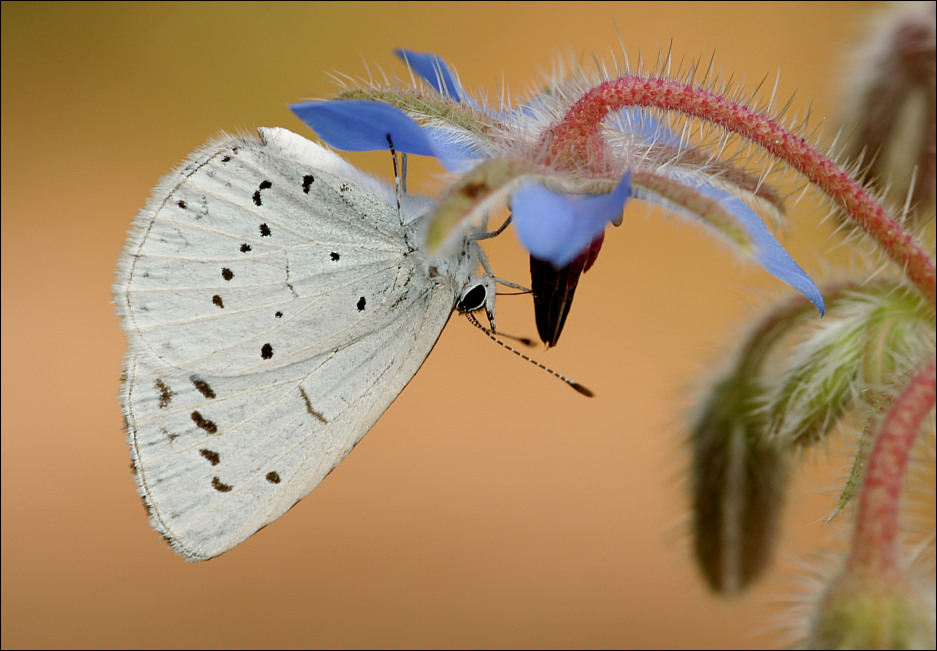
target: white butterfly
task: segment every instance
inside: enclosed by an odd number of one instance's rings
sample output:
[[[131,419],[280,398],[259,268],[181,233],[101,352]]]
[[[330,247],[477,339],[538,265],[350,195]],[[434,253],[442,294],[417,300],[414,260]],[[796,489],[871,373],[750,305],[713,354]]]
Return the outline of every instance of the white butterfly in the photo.
[[[396,192],[316,144],[283,129],[259,129],[259,139],[227,137],[206,144],[163,180],[134,222],[118,266],[114,295],[129,344],[121,399],[136,478],[153,525],[181,555],[198,561],[226,552],[287,511],[318,484],[353,448],[409,382],[433,347],[453,310],[493,309],[493,280],[475,274],[481,254],[476,242],[468,237],[457,252],[433,261],[420,252],[418,227],[432,203],[407,196],[398,212]],[[461,302],[472,289],[471,307]]]

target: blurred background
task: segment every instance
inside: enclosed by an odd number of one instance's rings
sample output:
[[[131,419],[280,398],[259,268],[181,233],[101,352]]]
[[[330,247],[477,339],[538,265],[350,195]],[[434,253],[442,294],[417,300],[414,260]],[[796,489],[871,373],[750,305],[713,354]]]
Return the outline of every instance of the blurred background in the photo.
[[[590,400],[495,346],[462,319],[453,318],[422,370],[358,447],[311,495],[278,521],[223,557],[195,565],[172,553],[147,523],[130,471],[117,397],[124,343],[109,291],[125,232],[160,177],[217,132],[279,125],[312,137],[286,105],[334,93],[331,71],[365,76],[367,67],[406,74],[391,52],[399,46],[444,56],[469,90],[521,92],[537,86],[559,57],[612,59],[625,43],[632,61],[672,48],[675,62],[713,58],[716,71],[753,87],[767,75],[766,94],[780,68],[779,97],[794,96],[791,113],[812,109],[812,123],[831,134],[846,50],[877,2],[375,3],[2,3],[2,644],[4,648],[400,647],[755,648],[774,645],[802,561],[836,537],[846,520],[824,528],[845,457],[807,457],[793,485],[777,564],[762,583],[744,597],[726,601],[709,594],[691,562],[681,438],[692,391],[758,308],[788,289],[756,268],[742,265],[712,238],[674,217],[631,204],[621,227],[610,232],[596,266],[584,276],[559,346],[531,354],[597,393]],[[785,244],[801,265],[820,279],[837,241],[809,199],[793,207]],[[510,232],[487,246],[498,275],[528,283],[527,260]],[[523,296],[499,298],[499,328],[534,336],[532,301]],[[432,165],[411,157],[411,187],[435,188]],[[351,162],[391,180],[387,155],[355,155]]]

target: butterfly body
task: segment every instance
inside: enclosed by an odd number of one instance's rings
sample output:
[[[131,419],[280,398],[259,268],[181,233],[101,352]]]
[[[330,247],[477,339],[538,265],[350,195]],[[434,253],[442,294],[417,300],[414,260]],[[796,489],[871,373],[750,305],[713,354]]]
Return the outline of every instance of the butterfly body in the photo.
[[[193,560],[208,559],[230,549],[285,512],[310,491],[349,453],[408,383],[428,355],[462,294],[478,283],[476,244],[467,238],[460,249],[443,258],[428,260],[419,248],[419,226],[429,204],[407,196],[399,212],[394,191],[319,146],[283,129],[260,129],[259,139],[227,137],[208,143],[162,181],[133,225],[119,264],[114,296],[129,344],[121,398],[137,483],[155,528],[183,555]]]

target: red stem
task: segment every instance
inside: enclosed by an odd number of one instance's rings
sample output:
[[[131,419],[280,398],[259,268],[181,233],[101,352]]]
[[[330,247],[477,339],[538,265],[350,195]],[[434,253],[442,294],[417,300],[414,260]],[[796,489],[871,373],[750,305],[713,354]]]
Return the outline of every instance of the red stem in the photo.
[[[850,568],[879,573],[889,573],[899,570],[896,542],[897,543],[899,502],[905,472],[911,450],[925,418],[935,406],[935,384],[935,362],[931,362],[917,373],[896,399],[885,419],[868,458],[866,473],[858,499],[856,526],[848,564]]]
[[[778,158],[785,161],[824,191],[851,216],[862,229],[877,241],[892,259],[901,267],[932,305],[937,305],[937,269],[928,252],[919,246],[891,215],[867,193],[861,185],[833,162],[804,141],[769,118],[731,100],[701,89],[662,79],[625,76],[598,85],[573,104],[563,119],[546,134],[544,144],[556,163],[566,160],[586,160],[601,164],[604,145],[601,134],[602,123],[609,114],[629,106],[653,107],[680,112],[715,123],[756,143]]]

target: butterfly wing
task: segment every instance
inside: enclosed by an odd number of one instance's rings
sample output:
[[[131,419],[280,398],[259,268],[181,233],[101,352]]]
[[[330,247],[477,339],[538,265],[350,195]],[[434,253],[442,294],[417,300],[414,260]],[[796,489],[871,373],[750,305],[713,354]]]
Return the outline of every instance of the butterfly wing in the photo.
[[[152,522],[180,553],[195,560],[213,557],[233,547],[289,509],[321,481],[352,449],[411,379],[432,348],[451,313],[461,281],[451,273],[430,273],[423,256],[409,244],[410,230],[399,222],[392,192],[317,145],[285,130],[261,130],[261,139],[226,138],[207,144],[164,180],[135,222],[120,262],[114,291],[129,346],[121,397],[136,476]],[[465,259],[452,267],[464,271],[472,262]]]

